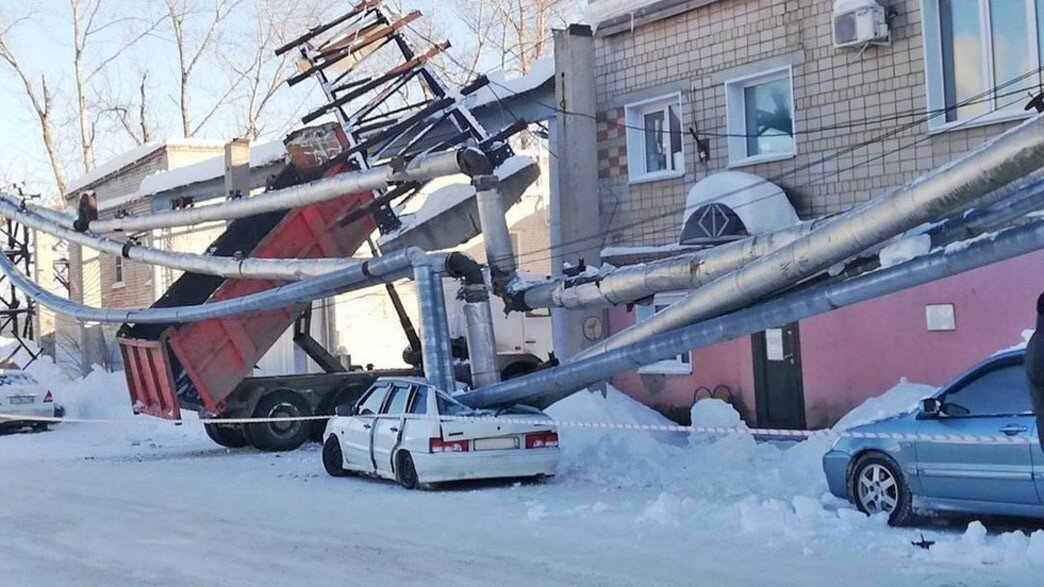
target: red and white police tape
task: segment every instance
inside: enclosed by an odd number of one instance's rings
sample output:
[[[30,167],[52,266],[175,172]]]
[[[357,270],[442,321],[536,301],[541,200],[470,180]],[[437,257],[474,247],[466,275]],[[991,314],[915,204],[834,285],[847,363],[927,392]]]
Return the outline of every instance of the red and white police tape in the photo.
[[[1039,444],[1039,440],[1026,429],[1026,435],[996,436],[953,434],[931,434],[820,429],[816,430],[798,430],[762,428],[689,426],[673,424],[644,424],[617,422],[570,420],[551,420],[552,424],[557,428],[666,432],[707,435],[751,435],[768,437],[801,439],[817,437],[834,438],[879,439],[901,441],[925,441],[960,444]],[[70,423],[131,425],[149,422],[168,422],[176,426],[187,422],[228,425],[305,421],[321,421],[336,417],[328,415],[295,417],[222,419],[204,418],[188,420],[136,419],[106,419],[51,417],[33,417],[0,413],[0,422]],[[458,421],[471,423],[486,422],[543,426],[547,426],[550,419],[513,416],[458,416],[401,414],[366,416],[376,419],[410,420],[435,419],[442,421]]]

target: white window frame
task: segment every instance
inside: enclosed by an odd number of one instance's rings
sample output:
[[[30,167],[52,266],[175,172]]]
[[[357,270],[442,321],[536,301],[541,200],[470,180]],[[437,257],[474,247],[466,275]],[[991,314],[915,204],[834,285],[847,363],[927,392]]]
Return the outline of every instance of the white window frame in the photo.
[[[725,81],[726,115],[727,119],[729,168],[740,167],[762,163],[785,160],[794,158],[798,153],[796,103],[793,79],[793,67],[788,65],[730,79]],[[750,156],[747,153],[747,138],[745,99],[745,89],[752,86],[774,81],[786,78],[790,88],[790,98],[792,129],[793,133],[791,137],[793,147],[790,151]]]
[[[642,374],[688,375],[693,373],[692,358],[692,352],[688,350],[685,354],[680,354],[675,358],[664,360],[639,367],[638,372]],[[683,292],[671,292],[667,293],[656,294],[653,299],[653,303],[649,305],[638,305],[635,310],[637,323],[644,322],[656,314],[656,305],[670,305],[682,299],[687,294]],[[688,362],[683,361],[683,357],[688,357]]]
[[[682,114],[682,104],[680,91],[625,105],[627,158],[629,183],[634,184],[683,177],[685,173],[685,160],[684,121]],[[664,141],[665,152],[671,153],[670,115],[669,110],[670,106],[677,106],[680,125],[680,167],[672,157],[668,157],[668,170],[646,172],[644,116],[650,112],[663,111],[668,132],[664,132],[660,140]]]
[[[1034,113],[1013,109],[998,111],[994,102],[989,113],[963,120],[946,121],[945,87],[939,0],[922,0],[922,37],[924,41],[924,65],[927,93],[928,127],[929,133],[943,132],[960,128],[970,128],[1032,117]],[[980,7],[980,24],[984,47],[981,57],[987,88],[994,87],[993,43],[989,0],[977,0]],[[1038,29],[1034,2],[1027,2],[1027,21],[1031,37],[1036,40],[1041,33]],[[1039,40],[1032,48],[1040,64]]]

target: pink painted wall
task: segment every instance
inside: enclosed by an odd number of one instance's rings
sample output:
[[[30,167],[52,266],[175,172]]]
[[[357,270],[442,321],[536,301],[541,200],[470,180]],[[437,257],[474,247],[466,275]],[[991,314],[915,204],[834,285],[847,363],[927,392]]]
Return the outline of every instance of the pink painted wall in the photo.
[[[1044,250],[805,320],[800,329],[807,422],[812,427],[830,425],[855,405],[892,387],[904,376],[913,382],[941,385],[998,350],[1012,346],[1021,340],[1021,332],[1035,326],[1035,300],[1044,289]],[[954,304],[956,331],[931,332],[926,329],[925,307],[930,304]]]
[[[807,425],[814,428],[833,424],[839,417],[865,399],[883,393],[904,377],[914,382],[941,385],[994,352],[1020,342],[1022,332],[1035,326],[1035,299],[1044,289],[1044,250],[1038,252],[805,320],[800,325],[801,348]],[[756,424],[752,356],[749,336],[692,352],[694,374],[681,376],[624,374],[613,379],[614,385],[641,402],[683,422],[698,386],[728,385],[737,397],[737,406],[747,423]],[[956,331],[929,332],[926,325],[925,306],[931,304],[955,304]],[[609,311],[610,332],[615,332],[633,324],[636,316],[620,306]]]
[[[693,373],[689,375],[658,375],[629,372],[616,377],[613,381],[614,386],[641,402],[658,410],[670,417],[683,422],[688,422],[688,411],[691,406],[695,392],[702,386],[713,390],[720,385],[726,385],[733,393],[734,404],[748,422],[754,423],[754,392],[752,351],[749,336],[691,352]],[[616,332],[635,323],[635,312],[629,312],[623,307],[614,307],[609,312],[609,321],[611,332]]]

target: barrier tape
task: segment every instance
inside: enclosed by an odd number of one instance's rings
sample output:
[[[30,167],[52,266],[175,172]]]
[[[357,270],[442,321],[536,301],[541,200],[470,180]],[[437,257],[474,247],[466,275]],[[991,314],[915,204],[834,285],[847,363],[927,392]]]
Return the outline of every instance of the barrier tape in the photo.
[[[557,428],[567,428],[661,432],[709,435],[750,435],[802,439],[820,437],[831,439],[847,438],[904,441],[928,441],[959,444],[1039,444],[1039,440],[1033,435],[1019,436],[993,436],[950,434],[930,434],[858,431],[840,431],[831,429],[809,430],[772,429],[765,428],[688,426],[673,424],[645,424],[612,422],[563,420],[550,422]],[[36,417],[0,413],[0,421],[103,424],[136,424],[159,421],[179,425],[187,422],[228,425],[306,421],[325,421],[337,416],[330,415],[297,417],[221,419],[203,418],[197,420],[129,419],[108,419]],[[458,421],[468,423],[491,423],[548,426],[549,419],[512,416],[461,416],[403,414],[367,416],[375,419],[400,420],[437,420],[441,422]]]

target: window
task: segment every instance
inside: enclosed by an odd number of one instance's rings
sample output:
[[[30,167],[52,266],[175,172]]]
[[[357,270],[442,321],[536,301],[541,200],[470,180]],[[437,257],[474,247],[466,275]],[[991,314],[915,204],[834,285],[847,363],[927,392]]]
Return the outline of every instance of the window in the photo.
[[[463,416],[472,413],[474,410],[460,403],[446,394],[436,391],[437,410],[440,415],[453,416]]]
[[[114,277],[112,285],[114,287],[122,286],[124,283],[124,260],[122,256],[116,256],[114,263]]]
[[[975,374],[946,394],[944,402],[958,405],[970,411],[969,416],[1005,416],[1032,413],[1032,409],[1028,386],[1028,381],[1022,361],[1014,364],[1010,363]]]
[[[639,368],[639,373],[648,374],[684,375],[692,373],[691,353],[683,353],[674,358],[647,365]],[[684,293],[671,293],[669,294],[656,294],[652,305],[636,307],[637,321],[641,323],[684,297]]]
[[[415,388],[414,398],[409,413],[414,414],[420,414],[422,415],[427,413],[428,389],[422,386]]]
[[[924,24],[929,111],[939,114],[930,119],[930,129],[943,129],[959,124],[986,123],[1029,115],[1023,109],[1029,93],[1044,83],[1040,70],[1044,48],[1044,0],[925,0],[925,19]]]
[[[387,384],[375,385],[371,390],[360,402],[358,406],[357,413],[361,415],[373,415],[378,413],[389,388]]]
[[[728,126],[729,163],[730,167],[789,158],[795,156],[793,87],[791,68],[781,69],[736,79],[726,82],[726,106]]]
[[[385,408],[381,414],[399,415],[406,413],[406,408],[410,390],[408,386],[396,384],[392,388],[392,395]]]
[[[679,177],[684,175],[684,157],[682,141],[681,102],[680,93],[628,105],[625,109],[625,119],[627,127],[627,138],[628,174],[631,182],[638,182]]]

